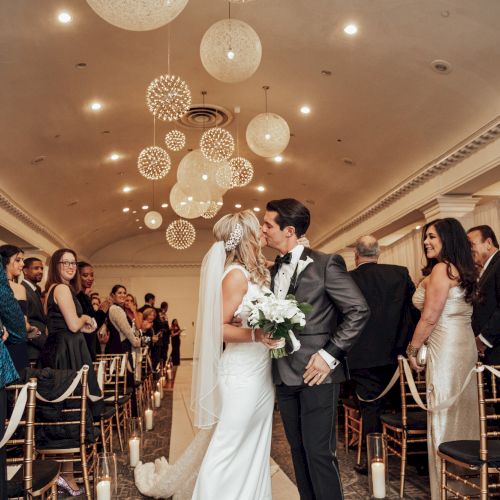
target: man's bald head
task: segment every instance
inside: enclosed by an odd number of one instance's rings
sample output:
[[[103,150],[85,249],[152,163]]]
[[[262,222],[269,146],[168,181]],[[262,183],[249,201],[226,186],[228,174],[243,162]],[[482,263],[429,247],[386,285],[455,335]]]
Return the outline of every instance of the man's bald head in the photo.
[[[355,255],[356,265],[365,262],[377,262],[378,258],[380,254],[380,250],[378,242],[376,238],[370,235],[366,235],[359,237],[355,244]]]

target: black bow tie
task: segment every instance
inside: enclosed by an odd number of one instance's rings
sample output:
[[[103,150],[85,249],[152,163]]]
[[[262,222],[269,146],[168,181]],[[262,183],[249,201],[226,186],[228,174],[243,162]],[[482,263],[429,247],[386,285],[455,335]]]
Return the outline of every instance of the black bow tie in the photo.
[[[278,255],[275,259],[275,265],[278,270],[283,264],[290,264],[292,259],[292,254],[289,252],[282,256]]]

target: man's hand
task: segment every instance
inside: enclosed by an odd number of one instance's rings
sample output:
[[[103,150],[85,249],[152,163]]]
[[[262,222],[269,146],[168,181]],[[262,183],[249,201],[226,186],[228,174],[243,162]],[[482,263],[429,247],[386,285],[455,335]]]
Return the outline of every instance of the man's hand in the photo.
[[[477,337],[475,337],[476,344],[479,356],[480,357],[484,357],[487,346],[483,343],[479,337],[478,335]]]
[[[330,373],[331,371],[329,366],[319,353],[314,353],[311,357],[306,367],[305,372],[303,376],[304,382],[310,386],[316,385],[320,385]]]

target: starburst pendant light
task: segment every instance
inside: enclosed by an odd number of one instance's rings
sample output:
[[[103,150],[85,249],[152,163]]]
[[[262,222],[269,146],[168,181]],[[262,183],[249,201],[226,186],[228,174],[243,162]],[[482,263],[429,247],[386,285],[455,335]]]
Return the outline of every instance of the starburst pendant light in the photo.
[[[290,137],[290,131],[287,122],[280,116],[274,113],[269,113],[267,103],[267,93],[270,86],[264,86],[265,96],[265,112],[258,115],[251,120],[247,127],[246,134],[247,143],[251,150],[258,155],[266,158],[273,157],[282,153],[287,147]]]
[[[167,24],[180,14],[189,0],[86,0],[89,5],[102,19],[115,26],[123,29],[135,31],[145,31],[157,29]]]
[[[230,160],[229,163],[231,170],[232,177],[231,182],[233,187],[241,187],[245,186],[249,184],[253,178],[254,171],[251,162],[246,159],[242,157],[235,157]]]
[[[231,19],[229,2],[229,18],[217,22],[211,26],[203,36],[200,47],[200,54],[202,63],[207,72],[218,80],[229,83],[239,82],[247,79],[254,74],[259,66],[262,55],[262,46],[258,35],[252,27],[245,22],[235,19]]]
[[[162,224],[163,218],[162,220],[162,216],[159,212],[155,211],[150,211],[148,212],[147,212],[144,218],[144,222],[147,227],[154,230],[159,228]]]
[[[157,180],[166,176],[170,170],[171,166],[171,161],[169,155],[164,149],[157,146],[153,146],[143,149],[140,153],[138,159],[138,167],[139,173],[149,180]]]
[[[226,190],[230,189],[234,186],[232,180],[232,170],[229,164],[225,162],[217,169],[216,176],[216,182],[218,186]]]
[[[214,127],[204,132],[201,138],[200,147],[203,155],[209,160],[215,162],[220,162],[229,158],[234,153],[234,140],[232,136],[228,131],[218,127]]]
[[[217,201],[211,201],[209,205],[209,207],[201,216],[206,219],[210,219],[214,217],[219,211],[222,207],[223,205],[222,199],[221,199]]]
[[[196,236],[196,231],[193,225],[184,219],[174,220],[167,228],[166,233],[166,239],[170,246],[175,249],[182,250],[189,248],[194,243]]]
[[[165,136],[165,144],[167,148],[173,151],[178,151],[182,150],[185,146],[186,142],[186,137],[184,133],[178,130],[170,130]]]
[[[159,77],[152,81],[147,89],[146,98],[148,109],[155,117],[164,121],[173,121],[183,116],[189,109],[191,105],[191,92],[186,82],[176,75],[167,74]]]

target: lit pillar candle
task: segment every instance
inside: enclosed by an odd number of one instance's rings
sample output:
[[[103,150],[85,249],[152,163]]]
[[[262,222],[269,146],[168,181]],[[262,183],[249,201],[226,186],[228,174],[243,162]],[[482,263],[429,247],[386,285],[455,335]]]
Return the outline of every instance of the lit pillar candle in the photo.
[[[152,430],[153,428],[153,410],[149,408],[147,409],[146,409],[144,413],[145,419],[145,427],[147,431]]]
[[[158,408],[160,408],[161,404],[161,395],[159,391],[155,391],[154,396],[155,407]]]
[[[157,384],[157,389],[160,393],[161,399],[165,398],[164,397],[164,388],[161,379],[160,379]]]
[[[372,486],[373,498],[380,499],[386,498],[386,479],[385,466],[383,462],[371,462],[371,472]]]
[[[133,437],[129,439],[129,453],[130,465],[131,467],[135,467],[139,461],[140,459],[140,438],[136,437]]]
[[[97,500],[111,500],[111,481],[109,480],[102,480],[97,483],[96,491],[97,493]]]

